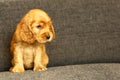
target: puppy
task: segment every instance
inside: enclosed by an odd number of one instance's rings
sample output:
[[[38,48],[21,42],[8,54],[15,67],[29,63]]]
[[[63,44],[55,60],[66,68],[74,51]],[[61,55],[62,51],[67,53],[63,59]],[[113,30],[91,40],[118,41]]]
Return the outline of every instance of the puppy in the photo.
[[[45,43],[48,42],[52,41],[55,37],[55,34],[51,19],[50,18],[47,14],[47,13],[42,10],[38,9],[32,9],[34,10],[30,10],[21,20],[18,24],[14,33],[13,36],[11,43],[11,47],[10,48],[12,56],[12,63],[13,67],[10,68],[10,71],[13,72],[23,72],[26,70],[24,69],[29,69],[33,68],[34,71],[48,70],[47,69],[46,67],[49,61],[49,59],[46,53]]]

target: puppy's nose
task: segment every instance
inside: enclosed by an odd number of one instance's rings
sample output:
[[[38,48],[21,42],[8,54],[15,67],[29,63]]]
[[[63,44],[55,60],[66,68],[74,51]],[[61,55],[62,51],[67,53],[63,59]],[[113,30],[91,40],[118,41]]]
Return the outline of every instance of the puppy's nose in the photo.
[[[47,35],[46,38],[47,40],[50,39],[50,35]]]

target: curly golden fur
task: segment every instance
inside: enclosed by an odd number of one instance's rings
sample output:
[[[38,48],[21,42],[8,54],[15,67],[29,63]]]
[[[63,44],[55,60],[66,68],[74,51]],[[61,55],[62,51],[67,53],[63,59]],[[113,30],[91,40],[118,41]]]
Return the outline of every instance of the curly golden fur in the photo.
[[[13,67],[10,68],[10,71],[13,72],[24,72],[26,68],[27,69],[33,68],[34,71],[39,71],[48,69],[46,67],[49,61],[49,59],[46,53],[45,44],[46,42],[50,42],[51,41],[55,38],[55,34],[51,19],[50,18],[47,14],[47,13],[42,10],[38,9],[32,9],[34,10],[30,10],[21,20],[18,24],[15,31],[11,42],[11,46],[10,48],[12,55],[12,63]]]

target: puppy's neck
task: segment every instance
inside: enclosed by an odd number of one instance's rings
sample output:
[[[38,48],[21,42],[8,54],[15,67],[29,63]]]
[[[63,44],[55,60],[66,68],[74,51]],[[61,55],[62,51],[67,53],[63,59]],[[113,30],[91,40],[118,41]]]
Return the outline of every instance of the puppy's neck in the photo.
[[[32,46],[39,45],[43,45],[43,43],[40,43],[36,41],[33,43],[28,43],[23,41],[22,43],[21,41],[22,44],[27,45],[34,45]]]

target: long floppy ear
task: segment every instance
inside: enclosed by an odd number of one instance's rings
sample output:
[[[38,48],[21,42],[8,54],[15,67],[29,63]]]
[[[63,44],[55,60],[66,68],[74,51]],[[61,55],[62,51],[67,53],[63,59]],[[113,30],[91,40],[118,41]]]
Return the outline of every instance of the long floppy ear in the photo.
[[[52,21],[50,21],[49,24],[51,28],[52,29],[50,29],[53,34],[53,39],[55,39],[55,32]]]
[[[55,39],[55,31],[53,25],[51,25],[53,35],[53,39]]]
[[[20,36],[23,41],[28,43],[31,44],[29,43],[34,43],[35,41],[34,35],[33,34],[30,30],[28,25],[27,24],[23,22],[21,25]]]

